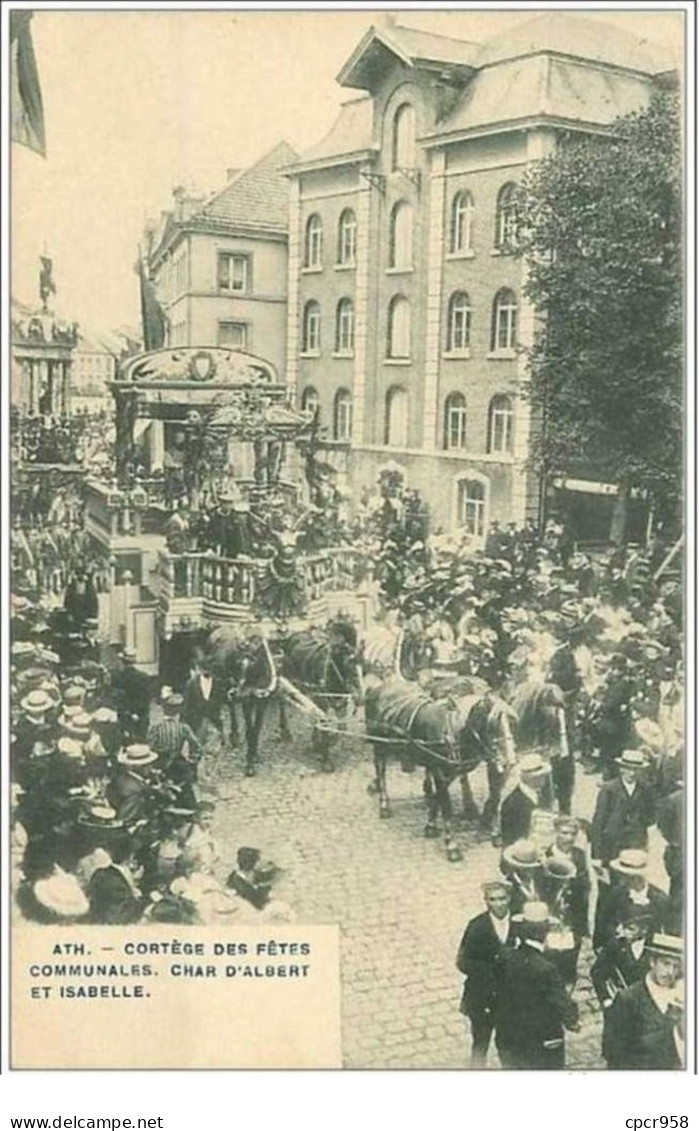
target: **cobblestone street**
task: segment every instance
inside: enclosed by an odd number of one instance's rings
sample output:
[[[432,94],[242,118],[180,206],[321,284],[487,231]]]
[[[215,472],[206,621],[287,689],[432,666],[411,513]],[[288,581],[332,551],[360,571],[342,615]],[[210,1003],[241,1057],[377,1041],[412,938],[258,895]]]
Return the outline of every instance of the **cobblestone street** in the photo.
[[[453,961],[467,919],[483,910],[480,883],[498,873],[498,850],[473,831],[458,830],[464,857],[460,863],[447,863],[442,841],[425,839],[421,771],[406,775],[397,764],[388,768],[393,817],[379,821],[377,800],[366,792],[373,773],[368,747],[349,737],[335,748],[336,773],[322,774],[311,751],[308,724],[296,713],[292,720],[294,739],[291,749],[277,742],[275,712],[265,722],[261,768],[256,778],[245,778],[239,752],[220,769],[215,830],[222,858],[222,877],[242,843],[258,846],[284,869],[275,893],[293,906],[301,923],[339,923],[341,932],[343,1049],[346,1068],[465,1068],[470,1054],[465,1025],[458,1008],[462,981]],[[581,1031],[567,1036],[567,1062],[571,1068],[600,1069],[600,1021],[596,1000],[586,975],[588,960],[584,950],[576,996],[581,1012]],[[585,817],[593,808],[597,779],[580,774],[576,813]],[[486,780],[479,770],[474,776],[475,799],[482,805]],[[458,784],[453,787],[454,802],[460,802]]]

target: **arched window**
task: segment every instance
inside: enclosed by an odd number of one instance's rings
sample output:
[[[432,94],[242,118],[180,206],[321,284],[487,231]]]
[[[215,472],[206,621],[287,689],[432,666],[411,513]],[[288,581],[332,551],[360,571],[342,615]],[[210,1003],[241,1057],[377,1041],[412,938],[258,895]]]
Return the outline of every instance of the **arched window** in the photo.
[[[320,336],[321,323],[320,306],[318,302],[314,300],[310,300],[305,304],[303,318],[302,352],[307,353],[314,353],[320,351],[321,334]]]
[[[318,268],[322,266],[322,257],[323,227],[321,218],[318,214],[314,214],[309,217],[306,226],[304,253],[304,267],[309,268]]]
[[[392,170],[415,168],[415,115],[413,106],[408,103],[403,103],[398,107],[393,120],[392,151]]]
[[[408,398],[405,389],[400,386],[392,386],[386,396],[385,427],[385,445],[404,448],[408,446]]]
[[[515,294],[510,290],[505,288],[499,291],[494,298],[491,338],[491,351],[510,350],[515,349],[517,338],[517,300]]]
[[[390,215],[389,238],[389,267],[403,269],[412,267],[413,253],[413,208],[407,201],[399,201],[393,207]]]
[[[485,529],[485,516],[486,494],[484,482],[476,480],[463,480],[459,483],[458,500],[458,524],[469,534],[475,537],[482,537]]]
[[[467,414],[466,401],[464,395],[457,392],[449,395],[445,402],[444,439],[444,449],[449,450],[462,450],[466,448],[466,434]]]
[[[472,244],[472,230],[474,210],[474,204],[472,195],[466,191],[456,193],[452,201],[450,223],[450,253],[470,252]]]
[[[303,410],[311,412],[316,416],[319,410],[319,395],[314,386],[307,386],[303,391],[301,401],[301,406]]]
[[[348,298],[342,298],[338,303],[336,309],[335,338],[335,353],[352,353],[354,346],[354,308],[352,300]]]
[[[464,291],[456,291],[450,298],[448,306],[447,345],[447,351],[459,351],[468,350],[470,343],[471,317],[471,310],[469,297]]]
[[[355,266],[356,246],[356,233],[357,229],[355,212],[349,208],[341,213],[338,226],[338,237],[337,260],[338,265],[349,266]]]
[[[387,336],[387,357],[392,358],[409,358],[411,350],[411,331],[410,304],[407,298],[401,295],[396,295],[390,301],[388,311]]]
[[[511,250],[515,245],[517,237],[518,221],[517,194],[518,190],[516,184],[510,182],[504,185],[498,194],[496,210],[495,245],[501,251]]]
[[[340,389],[335,396],[334,407],[334,416],[333,431],[334,439],[340,441],[347,441],[351,439],[352,421],[352,400],[350,392],[346,389]]]
[[[491,399],[488,414],[488,437],[487,450],[491,453],[510,453],[513,448],[513,410],[511,398],[506,395],[498,395]]]

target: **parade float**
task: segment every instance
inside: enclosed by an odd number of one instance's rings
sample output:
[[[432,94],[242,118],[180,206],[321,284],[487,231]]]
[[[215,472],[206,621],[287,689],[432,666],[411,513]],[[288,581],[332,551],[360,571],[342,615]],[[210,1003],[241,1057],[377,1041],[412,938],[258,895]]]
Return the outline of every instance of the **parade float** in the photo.
[[[237,625],[243,633],[254,627],[269,635],[323,622],[339,612],[365,623],[368,599],[358,586],[361,565],[358,553],[341,534],[339,495],[313,454],[314,413],[296,408],[293,389],[282,381],[271,363],[247,353],[223,348],[186,347],[157,350],[126,359],[111,387],[115,402],[114,463],[96,475],[88,464],[85,486],[85,528],[93,543],[101,547],[110,571],[109,607],[102,626],[109,643],[135,649],[139,666],[149,674],[174,675],[189,661],[198,642],[218,625]]]

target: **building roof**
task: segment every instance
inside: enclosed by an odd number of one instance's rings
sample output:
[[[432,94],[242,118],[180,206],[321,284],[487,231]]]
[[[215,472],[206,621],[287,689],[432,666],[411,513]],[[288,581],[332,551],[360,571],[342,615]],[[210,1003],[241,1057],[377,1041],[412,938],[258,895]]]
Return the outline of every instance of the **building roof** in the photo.
[[[429,137],[435,143],[451,135],[481,129],[503,127],[535,119],[601,127],[609,126],[616,118],[642,108],[647,103],[649,80],[638,75],[591,67],[575,60],[542,54],[508,60],[478,72],[463,92],[455,107]]]
[[[563,11],[549,11],[525,20],[503,35],[495,36],[483,43],[474,61],[478,68],[529,55],[549,52],[651,75],[671,69],[674,63],[668,52],[645,39],[607,23]]]
[[[250,167],[237,174],[225,188],[216,194],[186,221],[186,226],[201,227],[217,226],[253,228],[273,232],[286,232],[288,228],[288,183],[280,170],[299,158],[298,154],[289,144],[282,141]]]
[[[409,66],[421,65],[439,69],[471,68],[479,49],[479,44],[401,26],[389,22],[379,27],[371,26],[337,76],[337,80],[340,85],[370,90],[381,75],[389,55],[393,55]]]
[[[373,107],[372,99],[366,95],[343,104],[337,117],[328,133],[314,146],[302,154],[296,164],[303,165],[316,161],[327,160],[364,151],[372,146],[372,129]]]

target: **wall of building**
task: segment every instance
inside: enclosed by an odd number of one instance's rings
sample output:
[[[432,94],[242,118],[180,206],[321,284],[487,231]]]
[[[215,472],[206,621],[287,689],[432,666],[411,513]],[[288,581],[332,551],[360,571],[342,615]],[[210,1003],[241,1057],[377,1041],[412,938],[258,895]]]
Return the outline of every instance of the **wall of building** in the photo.
[[[220,343],[219,322],[231,322],[245,324],[248,350],[270,361],[284,380],[286,373],[286,340],[288,261],[286,241],[280,238],[243,236],[224,236],[205,233],[192,233],[186,237],[185,268],[176,275],[179,280],[176,294],[170,287],[170,298],[165,307],[170,325],[170,343],[180,345],[216,345]],[[218,256],[222,253],[245,255],[248,260],[247,286],[244,292],[229,292],[218,289]],[[171,270],[163,265],[157,273],[156,283],[162,301],[165,296],[162,280]],[[179,262],[180,253],[177,249],[172,256],[173,262]]]
[[[381,149],[374,162],[312,171],[301,174],[292,215],[299,251],[299,269],[293,285],[297,292],[297,383],[300,397],[309,385],[319,393],[321,418],[332,434],[334,399],[340,388],[352,388],[355,400],[350,475],[354,490],[374,484],[379,469],[392,459],[403,459],[411,482],[429,498],[437,523],[449,529],[456,521],[455,486],[459,477],[470,474],[484,483],[488,517],[520,522],[538,510],[537,480],[527,468],[530,423],[528,407],[516,396],[523,377],[523,358],[515,351],[494,357],[491,348],[493,305],[497,291],[506,286],[517,295],[520,342],[530,333],[531,320],[523,295],[523,269],[520,260],[497,251],[495,234],[498,193],[506,183],[520,179],[533,148],[524,131],[457,142],[429,152],[417,143],[411,174],[392,168],[392,138],[395,113],[405,101],[415,108],[416,138],[434,129],[436,93],[433,83],[396,63],[374,99],[373,140]],[[410,267],[398,270],[390,264],[390,219],[397,203],[406,201],[413,210],[413,252]],[[389,305],[394,295],[406,296],[411,306],[411,349],[409,359],[387,357]],[[455,291],[467,291],[472,308],[469,353],[452,354],[447,350],[448,302]],[[493,396],[510,395],[514,409],[512,451],[488,454],[489,407]],[[450,254],[451,205],[456,192],[470,191],[475,207],[470,251],[465,255]],[[385,446],[387,393],[398,385],[408,394],[408,437],[405,449]],[[456,452],[444,450],[445,400],[455,391],[465,395],[467,407],[466,447]],[[338,218],[345,207],[353,207],[358,218],[356,270],[338,270],[335,262]],[[355,301],[355,349],[353,359],[333,357],[337,301],[346,294]],[[306,224],[314,212],[321,216],[325,236],[322,270],[302,267]],[[301,350],[304,306],[311,298],[320,304],[322,324],[319,356],[305,356]],[[374,184],[362,176],[362,167],[371,174]]]

